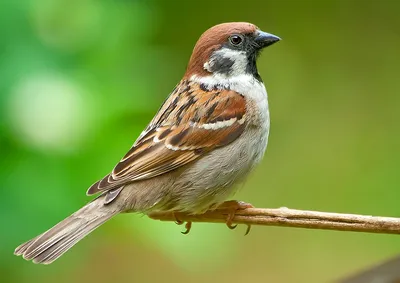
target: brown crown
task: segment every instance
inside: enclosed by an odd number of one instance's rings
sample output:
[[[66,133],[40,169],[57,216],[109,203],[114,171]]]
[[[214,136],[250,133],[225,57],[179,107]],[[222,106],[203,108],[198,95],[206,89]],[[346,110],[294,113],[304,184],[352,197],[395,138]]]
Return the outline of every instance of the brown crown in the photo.
[[[197,42],[192,53],[185,76],[186,79],[193,75],[197,75],[204,76],[209,74],[203,67],[204,63],[208,61],[213,51],[219,49],[222,44],[225,43],[230,35],[238,33],[243,34],[247,34],[254,33],[258,28],[254,25],[250,23],[240,22],[234,22],[230,23],[225,23],[214,26],[209,29],[203,33]]]

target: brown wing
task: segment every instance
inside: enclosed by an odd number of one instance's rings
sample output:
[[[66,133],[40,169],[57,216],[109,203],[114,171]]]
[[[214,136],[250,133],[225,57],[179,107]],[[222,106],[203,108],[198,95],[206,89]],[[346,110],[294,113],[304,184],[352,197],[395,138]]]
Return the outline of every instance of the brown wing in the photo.
[[[213,149],[228,144],[240,136],[245,127],[246,105],[244,97],[236,92],[228,90],[208,90],[197,84],[184,81],[174,91],[161,108],[150,124],[138,139],[130,150],[117,165],[111,173],[90,187],[87,193],[92,194],[112,189],[130,182],[151,178],[168,172],[187,164]]]

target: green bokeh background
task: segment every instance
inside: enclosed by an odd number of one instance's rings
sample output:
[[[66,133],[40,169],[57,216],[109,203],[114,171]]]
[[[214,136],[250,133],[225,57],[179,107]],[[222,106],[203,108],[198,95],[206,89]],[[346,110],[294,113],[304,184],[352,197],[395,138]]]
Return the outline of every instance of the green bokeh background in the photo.
[[[400,1],[390,1],[255,1],[71,0],[2,0],[0,4],[0,222],[0,282],[9,282],[331,282],[400,252],[400,238],[395,236],[271,227],[254,227],[249,236],[243,237],[244,227],[231,231],[218,224],[195,224],[189,236],[180,235],[183,227],[155,221],[136,215],[118,216],[89,236],[53,265],[40,267],[12,255],[14,247],[42,232],[86,203],[85,189],[107,173],[128,149],[182,75],[195,42],[202,32],[214,24],[230,21],[248,21],[283,38],[281,42],[265,50],[259,61],[259,70],[268,88],[272,120],[270,140],[265,158],[236,197],[260,207],[280,207],[400,217],[400,149]]]

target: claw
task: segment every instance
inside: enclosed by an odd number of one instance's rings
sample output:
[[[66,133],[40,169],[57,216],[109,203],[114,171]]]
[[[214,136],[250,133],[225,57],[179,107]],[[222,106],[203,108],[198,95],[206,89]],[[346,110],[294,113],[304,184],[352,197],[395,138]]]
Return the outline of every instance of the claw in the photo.
[[[228,215],[226,222],[226,226],[230,229],[232,230],[236,228],[237,226],[237,224],[233,225],[232,221],[235,215],[235,211],[231,211]]]
[[[175,223],[178,225],[181,225],[185,222],[183,221],[178,219],[177,214],[178,213],[173,213],[175,219]]]
[[[251,229],[251,225],[249,224],[248,223],[246,231],[244,235],[244,236],[248,235]]]
[[[178,214],[180,213],[174,212],[173,214],[175,219],[175,222],[177,225],[181,225],[185,223],[185,221],[183,221],[179,219],[178,218]],[[186,229],[186,231],[180,233],[187,235],[190,231],[192,226],[192,222],[186,222],[185,227]]]
[[[232,230],[234,230],[238,225],[237,224],[233,225],[229,223],[226,223],[227,227]]]
[[[185,225],[186,231],[182,232],[181,233],[185,235],[189,233],[191,229],[192,225],[192,222],[187,222]]]

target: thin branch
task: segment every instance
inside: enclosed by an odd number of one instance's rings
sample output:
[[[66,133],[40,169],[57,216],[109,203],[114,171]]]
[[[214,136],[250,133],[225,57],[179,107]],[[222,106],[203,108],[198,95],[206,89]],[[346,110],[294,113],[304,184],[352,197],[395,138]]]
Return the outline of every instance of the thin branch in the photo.
[[[232,222],[238,224],[254,225],[279,226],[315,229],[321,229],[345,231],[378,233],[393,234],[400,234],[400,218],[385,217],[335,213],[313,211],[297,210],[283,207],[278,209],[256,208],[248,208],[241,210],[237,210]],[[199,215],[177,214],[180,221],[191,222],[225,223],[227,219],[229,212],[222,210],[214,210]],[[163,213],[155,212],[148,215],[150,218],[163,221],[177,221],[176,216],[172,213]]]

